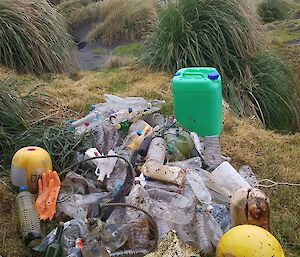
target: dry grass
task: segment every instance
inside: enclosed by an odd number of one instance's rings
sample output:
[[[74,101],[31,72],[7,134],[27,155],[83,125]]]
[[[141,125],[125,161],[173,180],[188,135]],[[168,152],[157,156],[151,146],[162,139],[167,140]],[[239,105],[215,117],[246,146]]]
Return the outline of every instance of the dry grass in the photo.
[[[120,96],[143,96],[149,99],[158,98],[167,100],[171,103],[171,89],[170,76],[163,73],[152,73],[145,69],[139,69],[134,66],[99,71],[80,73],[76,74],[76,80],[57,75],[38,79],[29,75],[18,77],[23,83],[22,91],[27,92],[37,82],[42,82],[46,85],[40,90],[51,95],[60,102],[79,112],[87,110],[90,104],[102,101],[104,93],[113,93]],[[259,123],[254,120],[236,118],[231,113],[227,113],[224,118],[224,127],[222,137],[222,145],[223,153],[231,157],[233,165],[237,168],[245,164],[250,165],[260,179],[267,178],[278,181],[300,183],[300,135],[281,135],[262,129]],[[286,252],[286,257],[300,257],[299,247],[300,237],[300,210],[299,206],[300,198],[300,188],[283,186],[265,190],[272,202],[272,215],[273,233],[281,242]],[[6,256],[23,257],[31,256],[23,246],[17,231],[17,219],[14,209],[14,194],[9,193],[0,182],[0,213],[3,217],[0,222],[2,229],[0,233],[0,255]],[[7,71],[0,69],[0,76]]]

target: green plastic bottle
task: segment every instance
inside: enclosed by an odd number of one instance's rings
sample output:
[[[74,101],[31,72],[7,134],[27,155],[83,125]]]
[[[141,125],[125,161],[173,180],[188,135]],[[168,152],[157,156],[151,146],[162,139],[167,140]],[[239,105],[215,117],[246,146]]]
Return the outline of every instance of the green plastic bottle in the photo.
[[[62,221],[57,228],[57,229],[54,240],[51,244],[49,244],[46,250],[44,257],[61,257],[63,253],[63,251],[61,243],[62,234],[64,229],[64,224]]]
[[[174,115],[178,122],[185,128],[191,131],[195,131],[200,136],[213,136],[221,134],[222,126],[222,94],[221,77],[215,68],[203,67],[194,67],[192,68],[184,68],[177,71],[172,81],[172,88],[174,104]]]

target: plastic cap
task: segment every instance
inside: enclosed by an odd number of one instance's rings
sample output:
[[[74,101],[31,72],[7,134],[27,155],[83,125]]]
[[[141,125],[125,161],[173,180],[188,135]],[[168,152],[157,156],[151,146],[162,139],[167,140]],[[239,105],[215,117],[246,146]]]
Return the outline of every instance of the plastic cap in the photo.
[[[92,112],[94,110],[95,110],[96,107],[93,103],[90,108]]]
[[[142,130],[138,130],[137,133],[137,135],[141,136],[143,134]]]
[[[129,114],[130,113],[134,110],[133,109],[129,107],[128,110]]]
[[[20,186],[19,188],[19,192],[27,191],[27,186]]]
[[[210,73],[208,74],[208,78],[211,80],[216,80],[220,77],[219,73],[215,72]]]

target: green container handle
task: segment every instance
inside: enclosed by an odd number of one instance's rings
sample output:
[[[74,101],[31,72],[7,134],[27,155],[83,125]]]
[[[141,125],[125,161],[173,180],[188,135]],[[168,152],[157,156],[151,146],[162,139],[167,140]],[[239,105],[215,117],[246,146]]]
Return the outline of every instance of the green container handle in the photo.
[[[190,68],[192,69],[186,69],[177,75],[180,75],[184,77],[185,76],[191,76],[189,75],[198,76],[196,77],[201,76],[199,77],[204,78],[203,71],[200,69]]]

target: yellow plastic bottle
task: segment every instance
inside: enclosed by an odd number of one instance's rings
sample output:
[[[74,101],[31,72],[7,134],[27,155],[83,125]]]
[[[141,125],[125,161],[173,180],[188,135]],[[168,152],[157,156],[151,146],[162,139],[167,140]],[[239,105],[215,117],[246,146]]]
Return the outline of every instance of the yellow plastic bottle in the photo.
[[[34,146],[28,146],[30,147],[25,147],[17,151],[13,157],[11,165],[11,178],[12,184],[18,187],[22,186],[26,186],[29,192],[33,193],[37,193],[37,182],[41,174],[50,170],[52,170],[52,162],[50,156],[47,151],[42,148]]]

